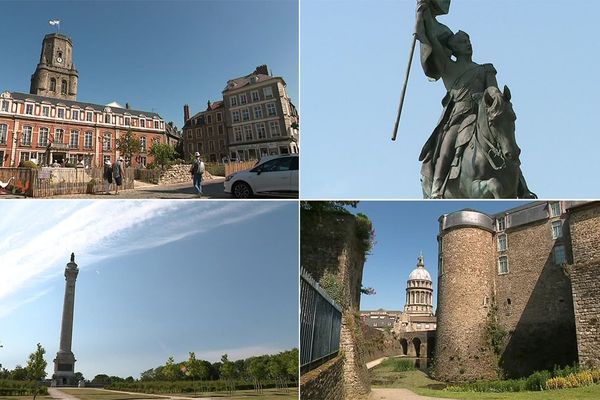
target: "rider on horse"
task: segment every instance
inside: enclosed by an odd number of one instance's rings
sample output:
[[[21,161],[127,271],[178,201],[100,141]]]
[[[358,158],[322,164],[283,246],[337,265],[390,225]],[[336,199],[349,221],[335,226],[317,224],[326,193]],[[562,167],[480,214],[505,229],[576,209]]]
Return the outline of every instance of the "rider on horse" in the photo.
[[[424,146],[418,160],[423,162],[421,174],[432,182],[429,198],[443,198],[451,166],[459,160],[462,150],[467,143],[457,139],[462,123],[471,115],[476,115],[478,110],[478,101],[482,101],[481,94],[489,87],[497,87],[496,71],[492,64],[478,64],[472,61],[472,46],[468,35],[461,31],[454,34],[448,27],[438,22],[429,5],[429,0],[418,0],[417,12],[416,37],[421,43],[421,62],[426,76],[435,80],[442,79],[448,92],[442,101],[444,108],[442,115],[436,127]],[[530,193],[520,172],[519,197],[525,197]]]

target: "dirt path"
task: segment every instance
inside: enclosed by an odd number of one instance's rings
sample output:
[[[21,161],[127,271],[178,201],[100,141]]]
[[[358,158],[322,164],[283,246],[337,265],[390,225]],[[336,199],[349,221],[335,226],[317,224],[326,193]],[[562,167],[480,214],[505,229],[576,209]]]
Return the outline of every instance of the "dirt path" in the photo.
[[[61,391],[58,389],[51,387],[49,389],[48,387],[48,392],[51,397],[55,399],[68,400],[79,400],[78,398],[66,393]]]
[[[369,400],[438,400],[441,398],[426,397],[418,395],[411,391],[407,389],[395,389],[373,388]]]

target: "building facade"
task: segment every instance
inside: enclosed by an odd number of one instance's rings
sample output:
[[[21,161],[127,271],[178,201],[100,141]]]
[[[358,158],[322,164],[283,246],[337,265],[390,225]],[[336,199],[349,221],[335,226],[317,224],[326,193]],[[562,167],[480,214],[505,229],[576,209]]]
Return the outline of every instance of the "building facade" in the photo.
[[[209,102],[205,110],[194,115],[190,118],[189,106],[184,104],[184,125],[183,130],[184,134],[183,157],[188,160],[194,156],[195,152],[199,152],[202,156],[204,160],[211,162],[221,162],[228,155],[224,105],[222,101]]]
[[[266,64],[256,68],[254,72],[248,75],[228,81],[226,87],[222,92],[224,105],[226,125],[229,147],[229,157],[233,159],[249,160],[258,159],[265,155],[271,155],[295,153],[299,152],[298,114],[286,91],[286,85],[283,78],[270,76]]]
[[[578,326],[585,325],[577,314],[598,315],[598,306],[590,307],[588,299],[599,299],[589,290],[591,286],[600,287],[599,263],[600,255],[596,239],[600,238],[600,206],[596,203],[552,201],[532,203],[494,215],[489,215],[473,210],[463,210],[440,217],[438,299],[438,325],[435,354],[434,374],[437,379],[449,381],[496,378],[499,370],[508,376],[525,376],[535,371],[591,360],[588,364],[597,366],[600,362],[600,338],[586,327],[583,334]],[[583,356],[582,348],[593,349],[593,356]],[[582,272],[594,272],[582,280]],[[490,332],[496,332],[493,341]],[[586,311],[578,312],[577,307]]]
[[[30,94],[4,91],[0,96],[0,165],[5,167],[18,166],[21,161],[32,160],[41,165],[63,165],[67,164],[91,166],[100,166],[107,160],[113,162],[121,155],[117,149],[117,140],[130,130],[141,143],[142,150],[129,161],[132,166],[144,166],[153,160],[148,151],[153,144],[166,142],[166,128],[163,120],[157,113],[130,109],[117,104],[101,105],[76,101],[78,75],[72,60],[72,42],[68,37],[58,34],[49,34],[44,38],[40,61],[31,79]]]

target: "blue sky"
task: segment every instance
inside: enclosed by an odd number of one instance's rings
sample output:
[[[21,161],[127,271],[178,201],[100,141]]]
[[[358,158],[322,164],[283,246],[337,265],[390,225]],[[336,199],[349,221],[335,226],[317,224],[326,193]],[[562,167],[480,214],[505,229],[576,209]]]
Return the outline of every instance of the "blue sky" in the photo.
[[[207,102],[222,99],[221,93],[228,80],[249,74],[259,65],[267,64],[274,75],[283,77],[293,102],[298,102],[298,0],[199,0],[55,1],[10,0],[2,2],[2,33],[4,38],[0,43],[0,51],[4,56],[0,71],[0,90],[29,92],[30,78],[38,64],[43,36],[57,30],[48,24],[49,19],[61,19],[60,31],[73,39],[74,62],[79,72],[78,101],[105,104],[115,101],[123,105],[128,102],[134,109],[158,112],[166,121],[173,121],[181,128],[183,121],[183,104],[189,104],[192,114],[206,109]]]
[[[441,101],[445,93],[442,82],[430,82],[425,78],[416,52],[397,141],[390,140],[409,54],[416,0],[303,0],[301,4],[301,64],[303,137],[302,142],[302,193],[304,198],[413,198],[421,198],[419,152],[438,120],[442,110]],[[562,0],[507,0],[503,1],[453,0],[449,14],[439,19],[455,31],[460,29],[471,35],[474,51],[474,62],[495,64],[499,86],[507,85],[511,88],[513,105],[518,117],[516,128],[517,141],[522,150],[522,168],[531,189],[542,198],[597,198],[600,194],[597,175],[600,165],[597,150],[600,146],[600,138],[597,134],[598,83],[594,75],[598,63],[597,44],[597,19],[600,14],[600,1],[584,0],[573,3]]]
[[[372,287],[377,291],[375,295],[361,297],[361,310],[376,310],[382,308],[388,310],[404,310],[406,282],[411,271],[416,268],[417,258],[422,250],[426,268],[432,276],[434,291],[433,298],[434,310],[437,303],[437,260],[439,224],[438,219],[441,215],[467,208],[471,208],[492,214],[525,204],[519,201],[419,201],[361,201],[356,209],[350,209],[353,213],[362,212],[371,219],[375,232],[376,243],[364,266],[362,286]]]
[[[58,350],[64,290],[64,269],[73,251],[80,270],[76,285],[73,342],[77,370],[90,380],[97,374],[139,377],[140,372],[164,363],[172,354],[178,362],[186,359],[189,351],[194,351],[198,357],[214,362],[225,352],[234,360],[298,347],[298,202],[279,201],[215,202],[115,201],[5,201],[1,203],[0,241],[0,344],[0,363],[11,370],[17,364],[25,365],[28,356],[39,342],[45,347],[48,377],[52,374],[53,360]]]

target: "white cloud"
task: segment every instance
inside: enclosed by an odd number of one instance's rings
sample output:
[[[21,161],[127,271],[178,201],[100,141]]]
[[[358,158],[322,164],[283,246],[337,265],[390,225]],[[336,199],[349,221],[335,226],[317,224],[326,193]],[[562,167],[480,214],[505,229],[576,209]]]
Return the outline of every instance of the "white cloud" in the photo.
[[[4,299],[17,294],[24,287],[36,286],[61,273],[72,251],[76,254],[76,260],[83,268],[91,266],[98,261],[167,244],[194,234],[200,234],[219,227],[251,219],[283,206],[284,202],[245,202],[127,201],[112,200],[108,201],[59,201],[13,202],[6,207],[0,206],[0,284],[0,300],[7,303]],[[37,298],[26,300],[21,299],[8,303],[13,305],[0,310],[0,318],[9,314],[20,306]],[[142,228],[144,240],[130,240],[136,234],[140,234]]]

